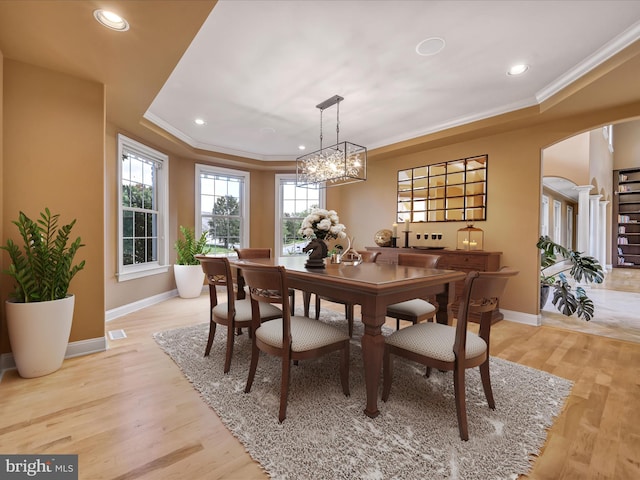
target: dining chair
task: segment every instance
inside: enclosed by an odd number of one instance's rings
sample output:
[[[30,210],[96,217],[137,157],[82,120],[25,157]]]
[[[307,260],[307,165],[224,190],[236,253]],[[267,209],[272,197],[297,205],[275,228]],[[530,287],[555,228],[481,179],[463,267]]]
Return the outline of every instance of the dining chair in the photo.
[[[272,251],[271,248],[255,247],[251,247],[247,248],[233,248],[237,254],[239,259],[271,258]],[[290,289],[289,291],[291,314],[294,315],[295,313],[295,289]]]
[[[353,333],[354,315],[354,304],[326,296],[320,296],[316,294],[315,301],[315,317],[317,321],[319,318],[321,306],[321,299],[335,303],[344,304],[345,308],[345,316],[348,322],[349,337],[352,337]],[[379,256],[380,252],[374,251],[364,251],[359,253],[363,262],[375,263],[378,256]]]
[[[311,359],[316,358],[334,351],[341,351],[340,375],[343,393],[349,397],[349,367],[350,341],[348,335],[333,326],[302,316],[290,316],[288,289],[285,268],[281,266],[247,265],[241,270],[248,286],[253,309],[252,332],[252,351],[250,368],[244,393],[250,392],[257,368],[260,352],[280,357],[282,364],[279,418],[280,424],[285,420],[290,379],[290,367],[292,361]],[[270,305],[274,303],[281,304],[283,314],[281,318],[263,323],[258,306],[265,304]]]
[[[427,366],[427,376],[430,376],[432,367],[444,371],[453,371],[454,394],[460,436],[462,440],[469,440],[468,431],[465,392],[465,369],[479,366],[483,388],[489,407],[495,410],[495,403],[491,386],[489,366],[490,333],[492,311],[498,307],[499,298],[502,296],[508,280],[519,272],[504,266],[499,272],[469,272],[466,278],[456,325],[452,326],[434,322],[420,323],[399,330],[386,337],[383,361],[383,383],[382,400],[386,402],[389,398],[392,382],[392,354]],[[467,330],[469,313],[480,313],[480,327],[478,335]]]
[[[208,338],[204,356],[209,356],[212,347],[217,325],[219,324],[227,327],[227,342],[224,369],[224,373],[229,373],[236,329],[240,334],[241,328],[251,328],[252,312],[250,298],[239,300],[235,298],[235,289],[230,265],[227,257],[214,257],[202,255],[196,255],[203,269],[209,287],[210,307],[210,322]],[[277,319],[282,316],[282,311],[274,305],[264,304],[258,312],[263,321]],[[218,303],[217,286],[226,287],[226,302]]]
[[[425,320],[434,318],[438,309],[438,307],[434,300],[430,302],[425,299],[418,298],[390,305],[387,308],[386,316],[396,319],[396,330],[400,330],[400,320],[404,320],[409,321],[415,324]],[[433,254],[405,253],[398,253],[398,265],[403,266],[411,266],[425,268],[437,268],[441,256]]]

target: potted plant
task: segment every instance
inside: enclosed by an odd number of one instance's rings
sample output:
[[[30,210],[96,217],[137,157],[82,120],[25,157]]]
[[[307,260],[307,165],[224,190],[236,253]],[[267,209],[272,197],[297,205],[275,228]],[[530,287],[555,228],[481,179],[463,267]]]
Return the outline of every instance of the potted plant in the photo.
[[[577,282],[594,283],[603,283],[604,274],[601,264],[594,257],[585,255],[580,252],[566,248],[554,242],[547,236],[540,236],[537,246],[541,251],[540,273],[541,291],[540,309],[545,305],[552,288],[553,290],[552,304],[564,315],[570,316],[574,313],[588,321],[594,316],[594,305],[592,301],[586,294],[584,288],[578,285],[574,289],[569,283],[565,272]]]
[[[199,261],[195,257],[196,255],[209,253],[211,249],[207,244],[206,231],[196,240],[194,230],[183,226],[179,226],[182,237],[176,241],[174,246],[177,253],[176,263],[174,266],[174,273],[179,296],[182,298],[194,298],[201,295],[204,282],[204,273]]]
[[[71,231],[77,220],[58,228],[59,214],[52,215],[47,207],[35,222],[21,211],[17,221],[12,222],[17,226],[23,243],[22,250],[10,238],[2,248],[8,252],[12,263],[5,272],[16,281],[16,288],[11,298],[5,303],[9,337],[13,355],[19,374],[26,378],[42,376],[58,370],[62,365],[68,344],[72,323],[75,297],[67,292],[71,280],[85,265],[85,260],[73,266],[74,255],[83,245],[79,236],[69,244]]]

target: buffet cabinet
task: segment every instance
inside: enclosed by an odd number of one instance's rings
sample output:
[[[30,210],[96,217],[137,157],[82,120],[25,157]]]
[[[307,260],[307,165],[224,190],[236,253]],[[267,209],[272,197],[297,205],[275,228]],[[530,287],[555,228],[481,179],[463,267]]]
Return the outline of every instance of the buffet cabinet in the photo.
[[[438,267],[443,269],[456,270],[465,272],[476,271],[482,272],[499,270],[500,266],[501,252],[456,250],[425,248],[403,248],[381,247],[366,247],[367,250],[380,252],[376,260],[377,263],[397,263],[398,253],[416,253],[440,255],[441,257]],[[457,299],[463,293],[464,281],[456,282],[456,295]],[[503,314],[497,309],[493,312],[492,322],[494,323],[503,318]],[[458,305],[459,301],[456,299],[453,308],[454,315],[457,315]],[[479,318],[477,315],[469,317],[471,321],[477,322]]]

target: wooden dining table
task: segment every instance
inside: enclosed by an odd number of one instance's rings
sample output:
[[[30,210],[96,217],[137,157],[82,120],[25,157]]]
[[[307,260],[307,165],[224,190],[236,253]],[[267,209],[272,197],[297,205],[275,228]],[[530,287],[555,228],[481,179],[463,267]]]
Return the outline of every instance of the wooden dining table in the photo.
[[[366,391],[366,406],[363,413],[374,419],[379,414],[377,402],[385,342],[382,332],[388,305],[407,300],[435,295],[439,308],[436,315],[436,320],[441,323],[452,323],[450,306],[455,299],[455,283],[465,278],[465,273],[459,271],[402,266],[395,264],[362,263],[358,265],[329,264],[323,269],[309,269],[305,267],[307,256],[291,256],[287,257],[242,260],[230,258],[230,263],[239,269],[238,274],[239,287],[243,284],[241,273],[242,264],[280,265],[285,267],[288,287],[303,291],[306,306],[311,293],[360,305],[364,331],[361,341]],[[238,292],[245,292],[242,287]]]

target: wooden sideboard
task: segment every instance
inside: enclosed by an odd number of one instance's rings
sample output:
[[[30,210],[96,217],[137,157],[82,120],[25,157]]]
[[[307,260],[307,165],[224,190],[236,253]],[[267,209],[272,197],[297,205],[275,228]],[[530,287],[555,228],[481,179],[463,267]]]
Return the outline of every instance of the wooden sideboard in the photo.
[[[364,247],[370,251],[376,251],[380,252],[377,258],[376,262],[381,263],[397,263],[398,253],[416,253],[440,255],[439,268],[462,271],[466,272],[475,271],[483,272],[488,271],[497,271],[500,267],[500,260],[502,252],[480,251],[473,251],[441,249],[402,248],[381,247]],[[502,319],[504,315],[497,309],[493,312],[492,322],[494,323]],[[464,286],[464,281],[456,283],[456,294],[461,296]],[[453,307],[453,311],[457,316],[458,304],[457,299]],[[471,315],[470,320],[477,322],[479,317]]]

